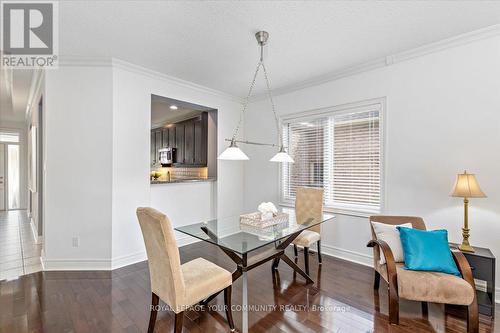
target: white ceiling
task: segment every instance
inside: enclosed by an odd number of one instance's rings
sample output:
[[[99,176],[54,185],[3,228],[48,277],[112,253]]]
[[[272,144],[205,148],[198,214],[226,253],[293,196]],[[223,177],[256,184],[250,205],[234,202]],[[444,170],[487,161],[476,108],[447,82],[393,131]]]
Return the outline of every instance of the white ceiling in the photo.
[[[212,110],[211,108],[186,102],[156,95],[152,95],[151,100],[151,127],[156,128],[161,127],[195,117],[203,112]],[[176,111],[169,108],[173,105],[177,106]]]
[[[113,56],[170,75],[238,96],[245,95],[258,58],[258,48],[253,34],[262,28],[271,34],[266,56],[272,85],[275,89],[288,86],[371,60],[491,25],[500,23],[500,1],[490,1],[273,1],[65,1],[60,3],[60,50],[62,55]],[[263,84],[259,83],[257,90],[262,93]]]

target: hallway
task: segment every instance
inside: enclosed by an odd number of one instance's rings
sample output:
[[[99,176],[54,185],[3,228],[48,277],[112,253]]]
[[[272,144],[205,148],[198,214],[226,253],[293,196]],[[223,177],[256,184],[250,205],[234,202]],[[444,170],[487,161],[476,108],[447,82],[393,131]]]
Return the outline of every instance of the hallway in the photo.
[[[36,244],[31,229],[29,219],[25,210],[15,210],[13,211],[4,211],[0,212],[0,280],[9,279],[13,279],[22,275],[40,271],[42,270],[40,259],[42,244]]]

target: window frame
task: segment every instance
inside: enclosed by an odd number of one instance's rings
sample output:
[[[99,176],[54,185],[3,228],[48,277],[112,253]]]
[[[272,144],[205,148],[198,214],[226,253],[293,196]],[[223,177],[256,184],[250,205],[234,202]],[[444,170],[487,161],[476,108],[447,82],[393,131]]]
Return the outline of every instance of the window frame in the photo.
[[[387,126],[386,103],[386,97],[380,97],[371,99],[311,110],[303,111],[280,117],[280,131],[283,136],[283,124],[290,122],[310,121],[311,120],[330,116],[355,112],[362,112],[364,108],[370,109],[375,105],[379,105],[379,121],[380,143],[380,203],[379,210],[347,209],[328,207],[324,207],[325,212],[333,213],[343,215],[362,217],[367,217],[374,214],[379,214],[385,210],[386,198],[385,194],[386,184],[386,177],[385,173],[386,167],[386,145],[387,139],[386,130]],[[283,172],[283,166],[279,165],[278,172],[279,205],[285,207],[293,207],[295,203],[284,200],[283,194],[284,192],[284,185],[282,180]]]

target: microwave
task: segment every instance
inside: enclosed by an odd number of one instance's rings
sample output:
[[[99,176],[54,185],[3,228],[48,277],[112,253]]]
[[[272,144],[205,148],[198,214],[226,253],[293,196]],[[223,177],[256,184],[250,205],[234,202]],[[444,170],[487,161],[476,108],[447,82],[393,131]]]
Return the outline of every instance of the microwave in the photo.
[[[168,147],[157,150],[159,151],[158,152],[159,156],[159,161],[162,167],[165,167],[172,166],[173,163],[175,163],[176,155],[176,148]]]

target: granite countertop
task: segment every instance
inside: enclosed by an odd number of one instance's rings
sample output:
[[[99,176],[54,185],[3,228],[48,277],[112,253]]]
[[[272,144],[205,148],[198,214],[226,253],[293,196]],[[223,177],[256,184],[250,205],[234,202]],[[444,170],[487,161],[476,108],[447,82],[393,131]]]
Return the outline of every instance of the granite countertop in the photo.
[[[162,180],[151,180],[150,183],[153,184],[170,184],[187,183],[206,182],[211,182],[216,181],[216,178],[210,177],[208,178],[185,178],[171,179],[170,181]]]

